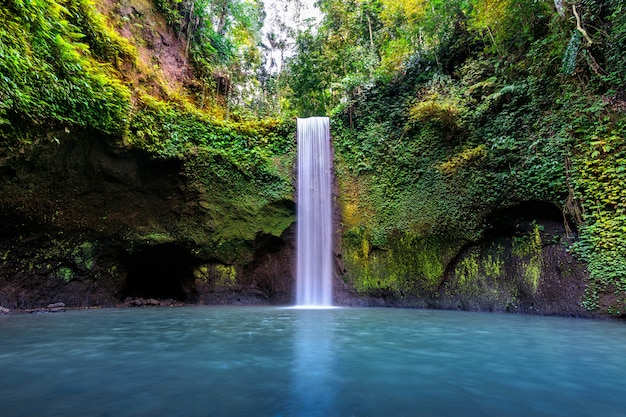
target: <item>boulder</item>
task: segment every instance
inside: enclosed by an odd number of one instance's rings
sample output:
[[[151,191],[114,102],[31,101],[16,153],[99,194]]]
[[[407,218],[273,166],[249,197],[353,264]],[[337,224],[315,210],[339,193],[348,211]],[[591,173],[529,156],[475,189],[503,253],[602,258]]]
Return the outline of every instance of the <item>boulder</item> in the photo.
[[[139,307],[144,305],[145,304],[143,299],[141,298],[133,298],[129,301],[129,305],[132,306]]]
[[[64,312],[66,309],[65,304],[62,302],[57,302],[59,303],[54,303],[47,305],[47,311],[50,312]]]

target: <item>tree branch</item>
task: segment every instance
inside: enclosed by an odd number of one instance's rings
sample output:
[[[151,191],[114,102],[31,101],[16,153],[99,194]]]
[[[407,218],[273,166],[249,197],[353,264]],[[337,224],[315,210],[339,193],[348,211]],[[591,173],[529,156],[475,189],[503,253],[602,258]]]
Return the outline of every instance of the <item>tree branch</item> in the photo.
[[[581,19],[576,9],[576,5],[572,5],[572,10],[574,15],[576,19],[577,24],[576,28],[583,36],[587,41],[588,42],[588,46],[594,43],[593,42],[592,40],[585,29],[582,26]]]

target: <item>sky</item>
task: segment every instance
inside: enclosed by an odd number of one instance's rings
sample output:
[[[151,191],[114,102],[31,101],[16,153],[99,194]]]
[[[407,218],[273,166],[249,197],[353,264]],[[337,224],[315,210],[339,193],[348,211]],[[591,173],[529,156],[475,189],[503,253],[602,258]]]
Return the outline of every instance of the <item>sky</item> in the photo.
[[[313,4],[317,1],[315,0],[302,0],[303,4],[304,4],[305,8],[303,12],[303,18],[308,18],[312,17],[317,19],[321,19],[321,11]]]
[[[300,14],[300,20],[302,21],[308,18],[314,18],[319,21],[321,18],[321,12],[315,5],[316,0],[267,0],[263,2],[267,14],[266,21],[272,21],[277,13],[282,16],[286,22],[297,23],[295,19],[296,9],[296,3],[300,3],[301,7]]]
[[[272,73],[278,72],[281,68],[283,59],[293,55],[293,49],[291,48],[295,43],[295,38],[282,29],[280,25],[283,24],[289,27],[294,33],[298,30],[304,28],[304,21],[309,18],[314,18],[318,23],[321,19],[322,15],[320,10],[314,6],[315,0],[298,0],[302,7],[298,16],[296,6],[297,0],[266,0],[264,4],[266,15],[264,27],[262,31],[264,37],[263,41],[267,45],[267,35],[272,32],[276,34],[279,40],[285,42],[289,47],[282,52],[278,50],[272,51],[267,54],[274,60],[274,65],[268,64],[268,70]]]

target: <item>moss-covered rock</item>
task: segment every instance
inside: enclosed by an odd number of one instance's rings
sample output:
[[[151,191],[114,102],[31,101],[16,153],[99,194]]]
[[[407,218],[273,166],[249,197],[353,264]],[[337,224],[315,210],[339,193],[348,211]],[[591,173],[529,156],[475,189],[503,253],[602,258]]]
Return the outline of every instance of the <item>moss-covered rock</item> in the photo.
[[[407,295],[431,296],[440,286],[447,265],[460,247],[460,243],[446,241],[440,237],[432,236],[427,238],[409,233],[399,233],[389,240],[387,246],[383,247],[372,246],[367,236],[353,232],[344,238],[344,263],[347,273],[346,278],[360,294],[375,293],[379,291],[384,291],[400,297]]]
[[[192,302],[212,302],[205,287],[196,287],[192,272],[196,265],[210,263],[219,274],[210,291],[228,289],[236,293],[254,288],[253,296],[269,304],[275,299],[289,300],[293,286],[274,282],[292,278],[291,255],[273,263],[274,278],[263,277],[260,290],[254,277],[257,267],[268,268],[261,260],[292,247],[288,231],[295,220],[291,175],[259,166],[243,168],[226,157],[224,152],[198,148],[189,153],[166,159],[125,147],[118,138],[78,129],[69,133],[62,132],[59,143],[40,141],[23,154],[4,160],[0,188],[0,222],[3,266],[0,272],[0,302],[12,308],[34,308],[61,298],[68,306],[115,305],[129,295],[152,297],[149,290],[151,276],[156,287],[173,288],[171,298]],[[143,273],[138,265],[142,265],[148,282],[138,294],[128,294],[128,279]],[[172,269],[169,279],[146,265],[157,264],[167,271],[168,263],[178,263],[182,266]]]
[[[530,220],[522,220],[511,229],[511,233],[495,235],[476,244],[468,245],[450,265],[445,281],[439,291],[437,303],[442,307],[507,312],[518,312],[540,314],[586,316],[593,315],[583,307],[581,303],[588,276],[585,265],[579,262],[568,253],[572,240],[560,222],[547,219]]]

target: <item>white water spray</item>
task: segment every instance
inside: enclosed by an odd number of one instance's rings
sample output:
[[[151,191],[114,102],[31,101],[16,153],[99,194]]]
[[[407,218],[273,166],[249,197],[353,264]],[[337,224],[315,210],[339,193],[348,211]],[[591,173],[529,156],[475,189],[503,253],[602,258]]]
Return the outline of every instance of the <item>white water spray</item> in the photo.
[[[323,307],[332,305],[332,216],[331,193],[331,170],[332,162],[330,140],[329,121],[328,117],[313,117],[297,120],[298,163],[297,230],[297,305],[304,307]]]

